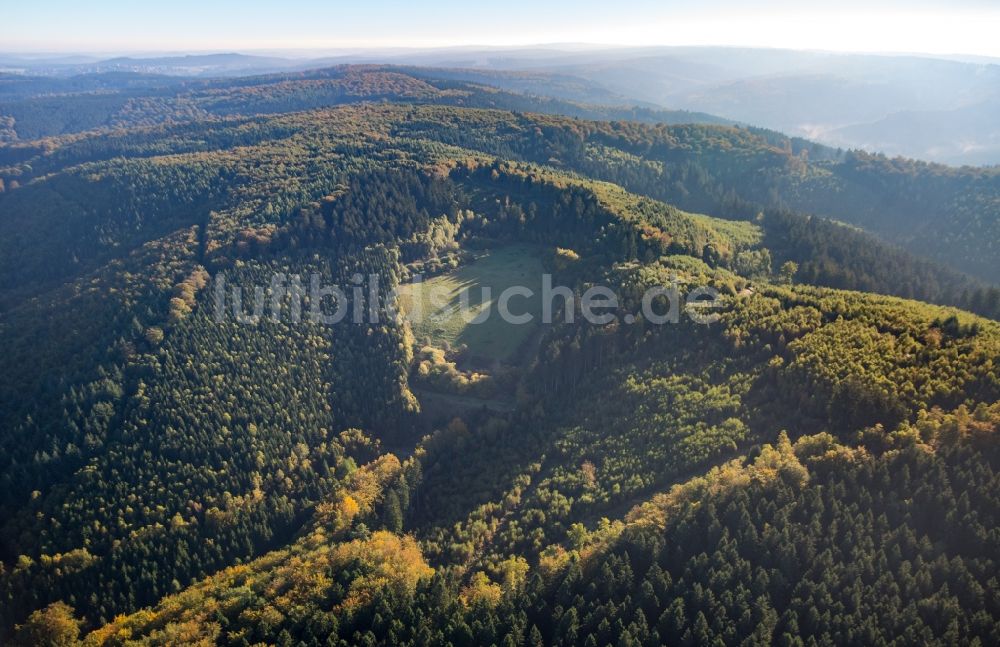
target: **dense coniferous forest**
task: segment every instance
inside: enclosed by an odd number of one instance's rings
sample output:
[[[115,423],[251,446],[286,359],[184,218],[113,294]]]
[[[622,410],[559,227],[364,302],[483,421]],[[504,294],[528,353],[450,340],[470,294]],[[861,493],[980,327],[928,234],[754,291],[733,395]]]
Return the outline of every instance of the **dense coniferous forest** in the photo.
[[[998,562],[1000,390],[999,177],[994,170],[958,169],[828,149],[765,131],[722,124],[674,124],[665,114],[620,112],[491,88],[441,71],[378,67],[345,67],[299,74],[159,85],[136,80],[107,94],[21,95],[0,101],[16,135],[0,151],[0,426],[0,642],[29,645],[325,645],[994,644],[1000,641]],[[557,323],[533,328],[515,354],[502,357],[414,336],[414,327],[390,292],[418,276],[489,283],[482,257],[511,247],[529,255],[573,294],[603,285],[619,296],[612,323],[597,326],[557,299]],[[694,323],[697,304],[681,305],[677,324],[659,325],[641,311],[648,288],[673,285],[682,293],[708,286],[720,295],[717,321]],[[373,314],[360,323],[325,324],[308,316],[339,305]],[[350,288],[343,304],[309,292],[311,280]],[[373,274],[385,290],[363,302]],[[656,313],[672,304],[660,293]]]

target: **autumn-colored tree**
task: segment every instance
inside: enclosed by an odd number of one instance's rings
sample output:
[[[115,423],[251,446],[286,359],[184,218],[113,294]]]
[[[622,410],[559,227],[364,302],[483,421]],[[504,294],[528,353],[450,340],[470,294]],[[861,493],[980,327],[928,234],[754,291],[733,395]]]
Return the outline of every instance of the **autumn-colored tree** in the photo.
[[[787,283],[791,283],[799,269],[799,267],[797,263],[793,261],[786,261],[781,266],[779,272],[779,276],[782,282]]]
[[[80,630],[81,622],[75,618],[73,608],[63,602],[55,602],[41,610],[34,611],[25,623],[17,628],[15,640],[18,644],[27,647],[68,647],[77,644]]]

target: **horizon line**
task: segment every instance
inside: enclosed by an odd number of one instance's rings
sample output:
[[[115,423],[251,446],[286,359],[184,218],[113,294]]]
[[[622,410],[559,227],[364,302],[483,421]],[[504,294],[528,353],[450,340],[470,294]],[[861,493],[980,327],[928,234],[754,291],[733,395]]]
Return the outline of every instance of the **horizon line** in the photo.
[[[460,52],[549,50],[555,52],[621,51],[640,50],[726,49],[844,55],[854,55],[945,59],[952,58],[979,59],[1000,62],[1000,55],[977,54],[958,51],[943,53],[923,51],[810,48],[731,44],[631,44],[565,41],[522,44],[484,44],[478,43],[423,45],[408,44],[400,45],[340,45],[309,47],[269,47],[265,46],[167,49],[113,48],[102,50],[79,49],[15,48],[0,50],[0,56],[23,57],[29,60],[50,57],[88,57],[100,60],[111,58],[177,58],[214,55],[273,56],[286,55],[290,59],[306,60],[334,55],[346,56],[363,54]]]

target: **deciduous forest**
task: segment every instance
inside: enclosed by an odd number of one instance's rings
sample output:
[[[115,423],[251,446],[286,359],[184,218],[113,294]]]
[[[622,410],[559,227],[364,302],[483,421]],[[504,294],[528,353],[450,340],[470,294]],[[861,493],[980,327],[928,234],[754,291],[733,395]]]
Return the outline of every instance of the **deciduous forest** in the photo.
[[[653,645],[1000,644],[1000,170],[949,167],[823,147],[758,129],[649,111],[625,112],[489,87],[430,69],[345,65],[316,72],[117,88],[56,96],[0,83],[0,119],[10,117],[12,134],[0,148],[0,619],[0,643],[22,645]],[[417,275],[451,286],[512,284],[514,260],[578,294],[603,285],[619,296],[612,324],[593,325],[560,300],[557,322],[515,332],[495,322],[473,334],[456,318],[416,325],[390,293],[400,287],[412,300]],[[376,317],[337,325],[268,315],[274,275],[301,277],[309,310],[309,277],[345,287],[376,274],[386,291],[365,305]],[[717,321],[659,325],[640,314],[647,289],[712,287],[720,296]],[[219,283],[243,287],[242,301],[219,313]],[[291,313],[289,293],[272,300]]]

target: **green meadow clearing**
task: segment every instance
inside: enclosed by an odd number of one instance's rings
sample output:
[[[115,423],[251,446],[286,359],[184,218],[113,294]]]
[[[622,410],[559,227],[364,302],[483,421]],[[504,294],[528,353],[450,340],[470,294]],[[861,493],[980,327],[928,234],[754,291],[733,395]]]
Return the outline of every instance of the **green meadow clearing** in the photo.
[[[485,251],[474,261],[454,271],[419,282],[400,286],[400,304],[410,322],[418,345],[429,344],[438,348],[455,349],[465,346],[470,356],[478,359],[504,361],[509,359],[541,322],[541,279],[543,271],[540,248],[524,245],[512,245]],[[497,303],[501,293],[511,286],[525,286],[534,293],[532,297],[514,296],[508,301],[511,314],[531,313],[533,319],[529,324],[506,323],[498,314]],[[463,300],[467,300],[468,308],[463,307]]]

